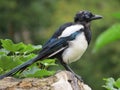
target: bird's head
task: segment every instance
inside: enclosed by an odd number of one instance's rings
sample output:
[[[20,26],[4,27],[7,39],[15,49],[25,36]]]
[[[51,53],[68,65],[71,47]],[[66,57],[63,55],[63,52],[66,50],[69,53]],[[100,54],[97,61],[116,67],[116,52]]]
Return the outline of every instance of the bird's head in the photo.
[[[103,17],[99,15],[95,15],[88,11],[81,11],[79,12],[75,15],[74,21],[77,22],[89,22],[93,20],[101,19]]]

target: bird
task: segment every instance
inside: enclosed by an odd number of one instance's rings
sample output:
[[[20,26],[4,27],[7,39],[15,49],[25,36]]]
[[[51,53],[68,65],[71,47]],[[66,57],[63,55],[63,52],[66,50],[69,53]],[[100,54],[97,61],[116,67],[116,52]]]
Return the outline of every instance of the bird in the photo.
[[[75,77],[81,81],[83,81],[81,77],[74,72],[69,65],[69,64],[78,60],[79,60],[84,53],[88,47],[90,43],[92,34],[91,33],[90,25],[93,20],[101,19],[102,17],[101,15],[97,15],[92,13],[92,12],[85,10],[81,11],[80,11],[75,14],[73,22],[68,22],[60,26],[58,29],[50,38],[43,46],[42,49],[35,58],[32,59],[27,61],[24,63],[14,68],[10,71],[4,74],[0,75],[0,79],[2,79],[8,76],[12,76],[18,72],[22,72],[23,71],[28,67],[34,63],[40,60],[43,60],[48,58],[53,59],[51,58],[56,58],[66,70],[72,72]]]

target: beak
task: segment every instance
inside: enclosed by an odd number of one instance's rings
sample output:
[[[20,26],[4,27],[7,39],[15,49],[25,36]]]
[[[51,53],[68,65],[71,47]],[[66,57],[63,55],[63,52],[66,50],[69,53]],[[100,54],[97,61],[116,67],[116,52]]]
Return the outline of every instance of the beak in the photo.
[[[104,18],[100,15],[95,15],[90,19],[93,20]]]

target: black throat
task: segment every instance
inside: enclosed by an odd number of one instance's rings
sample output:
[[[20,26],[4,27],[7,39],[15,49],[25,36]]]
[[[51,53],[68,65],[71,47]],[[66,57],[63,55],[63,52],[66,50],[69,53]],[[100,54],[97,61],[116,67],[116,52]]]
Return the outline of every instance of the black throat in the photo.
[[[89,44],[91,40],[91,36],[90,23],[88,22],[80,22],[80,25],[81,23],[84,27],[84,31],[86,39],[88,43]]]

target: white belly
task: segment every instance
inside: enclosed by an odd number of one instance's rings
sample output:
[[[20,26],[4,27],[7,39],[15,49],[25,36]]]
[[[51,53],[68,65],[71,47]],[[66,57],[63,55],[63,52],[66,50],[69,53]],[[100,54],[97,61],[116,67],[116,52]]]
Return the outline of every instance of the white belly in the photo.
[[[88,46],[88,44],[84,35],[84,33],[82,33],[78,35],[75,40],[69,42],[69,45],[68,49],[65,50],[62,55],[63,59],[64,62],[68,64],[69,63],[73,62],[79,59],[80,59],[80,58],[86,50]]]

